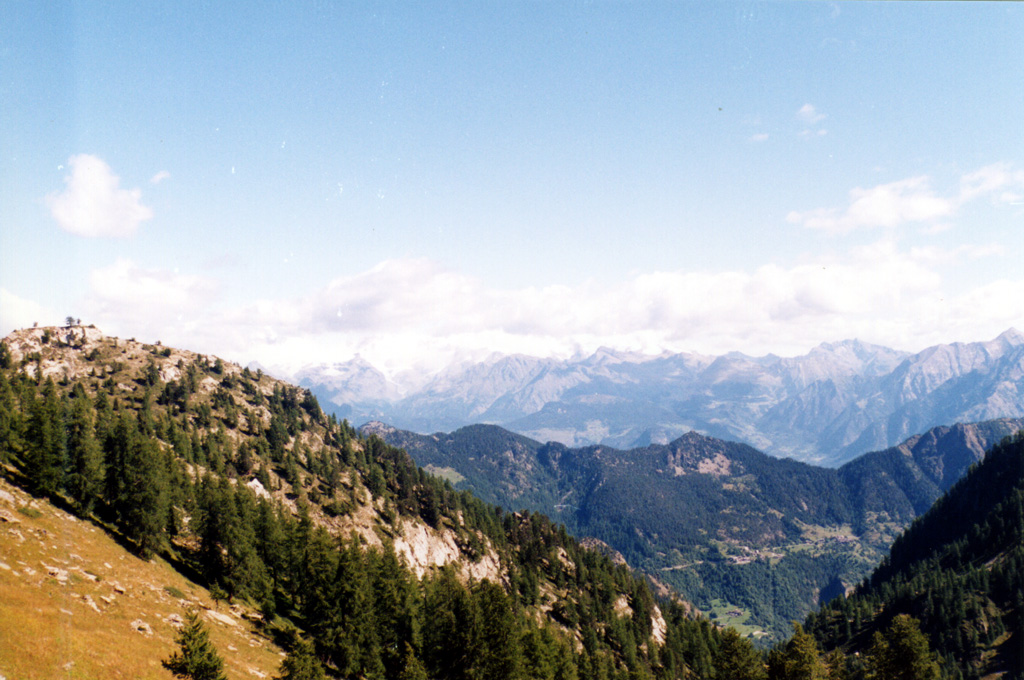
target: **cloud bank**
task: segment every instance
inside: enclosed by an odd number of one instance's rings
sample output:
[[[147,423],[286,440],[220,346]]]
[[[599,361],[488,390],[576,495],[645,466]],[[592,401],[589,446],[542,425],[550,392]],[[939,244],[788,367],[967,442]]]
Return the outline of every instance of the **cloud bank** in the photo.
[[[610,287],[595,283],[500,289],[426,259],[391,259],[363,272],[338,278],[303,298],[259,300],[241,308],[220,309],[215,302],[220,284],[214,280],[162,270],[146,270],[125,259],[93,274],[88,307],[91,320],[109,332],[134,335],[222,354],[244,363],[252,361],[293,370],[306,363],[343,361],[357,354],[393,375],[408,369],[434,372],[455,361],[481,358],[495,351],[543,356],[570,356],[606,346],[648,353],[679,351],[799,354],[822,341],[854,338],[912,350],[953,339],[981,340],[1022,322],[1020,313],[1005,301],[1024,298],[1024,280],[1000,279],[952,296],[943,289],[942,269],[962,260],[999,256],[999,248],[900,249],[893,240],[883,240],[838,256],[786,266],[768,264],[749,271],[692,272],[670,271],[644,273]]]

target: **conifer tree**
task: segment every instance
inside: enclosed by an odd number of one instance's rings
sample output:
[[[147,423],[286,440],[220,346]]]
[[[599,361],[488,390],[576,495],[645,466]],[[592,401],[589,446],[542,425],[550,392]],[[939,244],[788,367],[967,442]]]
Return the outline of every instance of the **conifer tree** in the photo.
[[[478,677],[508,680],[516,680],[522,677],[522,669],[523,663],[518,622],[503,587],[488,581],[483,581],[475,586],[473,594],[477,604],[483,624],[480,631],[480,655],[477,663]]]
[[[282,662],[279,675],[273,680],[325,680],[326,676],[322,664],[316,656],[313,644],[302,638],[296,638],[293,648]]]
[[[726,628],[722,633],[719,646],[714,656],[714,664],[716,671],[722,677],[734,680],[762,680],[765,676],[764,664],[760,654],[749,640],[742,637],[734,628]]]
[[[5,374],[0,371],[0,462],[5,462],[10,459],[15,451],[21,448],[20,438],[22,422],[21,411],[17,406],[17,402],[15,398],[15,390]],[[6,350],[6,346],[0,342],[0,350]]]
[[[372,594],[374,609],[374,619],[381,651],[381,659],[388,677],[397,677],[405,665],[405,650],[407,646],[420,647],[419,615],[416,598],[416,588],[409,572],[398,559],[392,545],[388,541],[382,550],[372,552],[367,557],[370,562],[369,576],[372,582]]]
[[[773,649],[769,656],[769,680],[824,680],[827,676],[827,671],[821,657],[819,648],[813,636],[807,633],[799,623],[793,623],[794,634],[782,649]]]
[[[411,645],[405,644],[404,663],[401,673],[397,676],[399,680],[429,680],[429,677],[423,664],[416,655]]]
[[[13,357],[5,342],[0,342],[0,369],[4,370],[10,368],[13,364]]]
[[[102,481],[102,454],[95,437],[92,413],[93,409],[80,384],[76,384],[75,395],[71,405],[67,426],[69,467],[65,487],[80,511],[85,514],[91,512],[101,491]]]
[[[185,624],[176,636],[176,642],[180,649],[170,657],[162,661],[162,665],[176,677],[186,680],[226,680],[223,670],[223,661],[210,641],[208,633],[195,608],[186,612]]]
[[[432,677],[449,678],[453,680],[476,680],[476,666],[480,651],[480,641],[482,624],[476,603],[464,586],[458,582],[457,578],[450,568],[440,570],[425,584],[424,620],[430,622],[423,630],[425,662]]]
[[[897,615],[884,634],[876,632],[874,637],[873,644],[868,653],[868,677],[874,680],[937,680],[940,675],[939,665],[929,646],[927,639],[921,631],[917,620],[907,615]]]
[[[28,429],[27,434],[26,471],[33,489],[38,494],[53,497],[62,489],[66,457],[66,434],[62,404],[55,384],[49,377],[43,388],[43,394],[32,402],[29,410]]]
[[[828,680],[846,680],[847,676],[846,657],[837,648],[825,655],[824,659]]]
[[[104,492],[106,502],[114,512],[118,522],[128,538],[135,542],[141,555],[147,559],[161,547],[168,524],[170,496],[168,473],[168,463],[155,440],[140,434],[137,421],[126,414],[122,414],[105,438],[104,449]]]

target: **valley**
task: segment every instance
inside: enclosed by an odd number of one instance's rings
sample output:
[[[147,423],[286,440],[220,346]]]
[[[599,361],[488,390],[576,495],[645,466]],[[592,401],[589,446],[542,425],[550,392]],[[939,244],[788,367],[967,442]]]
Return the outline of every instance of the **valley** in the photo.
[[[0,680],[1024,680],[1024,68],[1024,2],[339,2],[0,2]]]
[[[574,535],[596,537],[624,555],[627,562],[668,585],[710,616],[717,601],[741,613],[762,638],[777,639],[788,634],[789,624],[857,584],[880,562],[894,538],[984,456],[987,449],[1024,426],[1023,419],[1002,419],[988,422],[935,428],[890,449],[868,453],[835,470],[774,458],[745,445],[710,438],[691,432],[669,444],[623,451],[601,446],[578,448],[534,441],[495,426],[475,425],[448,434],[420,435],[374,422],[361,429],[409,452],[420,465],[445,472],[447,478],[501,507],[539,511],[566,525]]]

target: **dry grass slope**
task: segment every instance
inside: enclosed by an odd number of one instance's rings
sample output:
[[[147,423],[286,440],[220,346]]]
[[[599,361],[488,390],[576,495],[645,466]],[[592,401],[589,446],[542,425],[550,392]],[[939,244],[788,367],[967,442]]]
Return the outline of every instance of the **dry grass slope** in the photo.
[[[212,639],[224,660],[229,679],[268,678],[277,673],[282,651],[261,635],[249,619],[250,610],[214,603],[206,590],[187,580],[162,560],[143,561],[127,552],[102,530],[30,496],[0,478],[0,675],[8,680],[95,679],[172,679],[159,662],[174,651],[175,624],[190,605],[202,609]]]

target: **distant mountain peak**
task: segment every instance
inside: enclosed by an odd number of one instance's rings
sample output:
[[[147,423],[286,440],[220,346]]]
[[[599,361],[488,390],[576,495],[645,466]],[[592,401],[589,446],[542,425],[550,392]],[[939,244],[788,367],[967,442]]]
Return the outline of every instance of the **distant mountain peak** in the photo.
[[[1011,327],[999,335],[995,340],[1013,346],[1024,345],[1024,333],[1013,327]]]

